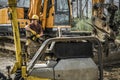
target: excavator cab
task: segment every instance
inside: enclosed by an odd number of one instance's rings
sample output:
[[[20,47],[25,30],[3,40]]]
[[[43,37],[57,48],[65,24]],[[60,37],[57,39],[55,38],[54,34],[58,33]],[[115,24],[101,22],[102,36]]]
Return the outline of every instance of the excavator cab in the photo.
[[[47,11],[46,16],[48,23],[46,23],[46,27],[47,28],[49,28],[50,26],[49,25],[49,21],[48,21],[51,17],[53,17],[53,21],[50,22],[53,23],[52,26],[50,27],[54,28],[54,26],[61,26],[70,25],[70,18],[71,16],[70,11],[71,13],[70,9],[71,11],[70,6],[70,0],[48,0],[47,7]],[[44,10],[43,11],[43,17],[44,15]],[[44,0],[44,4],[45,6],[45,2]],[[43,10],[44,8],[45,8],[44,6]]]
[[[61,26],[66,25],[70,25],[70,8],[68,4],[69,4],[68,0],[55,0],[55,12],[54,25],[63,25]]]
[[[29,13],[28,15],[30,19],[34,13],[35,14],[39,16],[40,17],[40,21],[41,23],[45,34],[50,35],[52,37],[56,37],[56,32],[59,33],[61,29],[63,29],[70,28],[71,14],[71,9],[70,0],[42,0],[44,1],[40,0],[35,0],[37,1],[31,0],[31,5],[30,8]],[[40,4],[33,4],[32,2],[38,3]]]

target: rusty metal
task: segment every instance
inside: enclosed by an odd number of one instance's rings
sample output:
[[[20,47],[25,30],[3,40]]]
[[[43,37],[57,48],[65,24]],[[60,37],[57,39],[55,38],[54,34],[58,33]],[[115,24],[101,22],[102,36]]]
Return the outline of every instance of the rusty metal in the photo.
[[[32,71],[32,69],[39,58],[43,55],[49,44],[51,44],[53,42],[59,42],[72,41],[76,41],[87,40],[94,41],[98,43],[98,59],[99,67],[98,65],[99,68],[100,80],[103,80],[103,68],[102,55],[102,48],[101,43],[97,38],[89,36],[88,37],[82,36],[84,37],[64,37],[58,38],[60,37],[56,38],[52,38],[45,41],[41,46],[32,59],[29,63],[27,68],[28,74]]]

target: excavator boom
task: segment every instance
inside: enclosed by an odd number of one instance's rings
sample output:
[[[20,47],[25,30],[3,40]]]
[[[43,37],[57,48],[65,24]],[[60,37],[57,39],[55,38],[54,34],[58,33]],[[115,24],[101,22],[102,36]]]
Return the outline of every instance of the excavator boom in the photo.
[[[30,0],[30,4],[28,16],[30,20],[34,14],[39,16],[40,18],[40,13],[42,9],[42,0]]]
[[[16,64],[17,68],[20,68],[21,66],[22,61],[21,60],[21,50],[20,37],[18,25],[17,17],[16,8],[16,4],[17,6],[16,0],[8,0],[9,9],[11,17],[11,20],[13,28],[14,41],[16,54]]]

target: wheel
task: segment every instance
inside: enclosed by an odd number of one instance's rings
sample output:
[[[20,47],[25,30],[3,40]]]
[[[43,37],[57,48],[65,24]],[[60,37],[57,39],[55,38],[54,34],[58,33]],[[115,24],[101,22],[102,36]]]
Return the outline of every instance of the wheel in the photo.
[[[6,76],[4,74],[0,73],[0,80],[7,80]]]

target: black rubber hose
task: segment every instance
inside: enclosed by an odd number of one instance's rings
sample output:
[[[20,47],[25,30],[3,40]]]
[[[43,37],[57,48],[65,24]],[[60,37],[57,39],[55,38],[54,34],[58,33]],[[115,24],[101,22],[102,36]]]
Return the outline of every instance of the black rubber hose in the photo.
[[[19,68],[16,72],[14,79],[15,80],[24,80],[21,75],[21,70]]]

